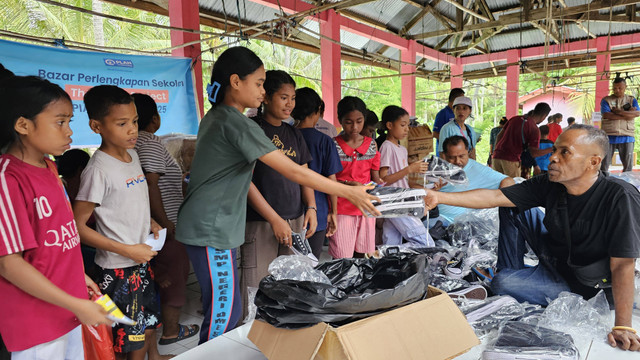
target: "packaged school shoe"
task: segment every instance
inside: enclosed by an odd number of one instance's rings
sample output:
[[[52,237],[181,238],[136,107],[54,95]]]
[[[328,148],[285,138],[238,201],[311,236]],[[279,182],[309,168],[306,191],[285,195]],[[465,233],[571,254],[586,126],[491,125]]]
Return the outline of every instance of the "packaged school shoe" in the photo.
[[[368,193],[377,197],[382,201],[373,203],[376,208],[381,214],[378,218],[387,218],[411,216],[421,218],[424,213],[424,203],[423,199],[426,194],[425,189],[409,189],[394,187],[379,186],[368,191]],[[367,217],[372,215],[367,213]]]
[[[428,168],[424,175],[425,179],[425,186],[428,182],[437,183],[440,181],[453,184],[454,185],[461,185],[468,184],[468,180],[466,174],[463,169],[458,166],[454,165],[439,157],[432,155],[424,159],[429,165]]]
[[[489,346],[483,351],[482,359],[487,360],[519,360],[523,359],[550,360],[579,360],[579,353],[571,336],[567,334],[527,323],[515,321],[508,321],[502,328],[495,343]]]
[[[306,229],[303,229],[302,233],[298,233],[292,232],[292,244],[291,248],[295,255],[300,255],[305,256],[312,260],[314,266],[318,264],[318,260],[312,252],[312,250],[308,241],[306,238]]]
[[[448,292],[448,295],[453,298],[459,298],[463,297],[467,299],[485,300],[487,297],[487,292],[485,288],[481,285],[471,285],[471,286],[454,291]]]

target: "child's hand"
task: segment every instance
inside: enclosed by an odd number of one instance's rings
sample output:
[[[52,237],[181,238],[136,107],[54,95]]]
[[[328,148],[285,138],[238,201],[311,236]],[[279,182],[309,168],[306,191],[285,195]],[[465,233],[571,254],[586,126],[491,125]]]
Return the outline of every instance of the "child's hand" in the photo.
[[[85,278],[85,282],[87,287],[89,298],[90,298],[94,295],[100,296],[102,294],[97,284],[86,274],[84,274]]]
[[[159,238],[159,231],[163,229],[161,225],[160,225],[152,218],[151,217],[150,229],[153,234],[154,234],[154,238],[157,239]]]
[[[328,216],[326,235],[328,237],[333,236],[337,230],[337,214],[333,213],[329,213]]]
[[[305,236],[307,239],[311,237],[315,232],[317,228],[317,213],[316,215],[317,210],[313,209],[307,209],[305,215],[304,219],[303,228],[307,229],[306,236]]]
[[[275,237],[280,244],[290,247],[292,246],[292,232],[291,228],[287,222],[283,219],[279,217],[275,222],[271,223],[272,229]]]
[[[428,169],[429,164],[427,162],[423,161],[417,161],[409,165],[409,172],[412,173],[425,173]]]
[[[127,252],[125,256],[133,260],[137,263],[140,264],[148,262],[152,258],[157,255],[157,252],[152,250],[150,246],[146,244],[138,244],[134,245],[128,245]]]
[[[86,300],[78,299],[77,304],[73,306],[72,311],[81,323],[92,326],[96,326],[100,324],[104,324],[111,325],[113,322],[106,317],[107,313],[102,306],[90,300]]]
[[[438,191],[448,183],[442,180],[444,179],[440,178],[437,183],[434,183],[432,190],[437,191]]]

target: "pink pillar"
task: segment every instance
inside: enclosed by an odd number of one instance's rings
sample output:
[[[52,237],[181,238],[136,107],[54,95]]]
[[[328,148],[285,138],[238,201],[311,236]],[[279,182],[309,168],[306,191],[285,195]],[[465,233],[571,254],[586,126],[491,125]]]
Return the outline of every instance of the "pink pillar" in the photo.
[[[416,102],[416,79],[415,75],[409,76],[401,76],[401,85],[402,89],[401,100],[402,107],[412,116],[415,116]],[[416,60],[416,45],[415,40],[409,40],[407,49],[401,49],[401,71],[402,74],[413,73],[417,70],[415,64]]]
[[[519,91],[519,53],[517,49],[510,50],[507,50],[507,64],[514,64],[507,67],[506,104],[506,117],[510,118],[518,114],[519,104],[518,105]]]
[[[200,30],[199,13],[199,6],[197,1],[185,0],[169,0],[169,9],[170,25],[176,27],[187,28],[196,30]],[[204,110],[203,103],[204,99],[203,92],[203,81],[202,64],[199,57],[201,52],[201,46],[199,43],[173,50],[171,56],[182,57],[187,57],[197,60],[193,70],[195,79],[195,88],[200,117],[204,116]],[[190,42],[200,40],[200,35],[181,31],[171,31],[170,34],[172,47]]]
[[[325,110],[324,119],[332,123],[336,126],[340,127],[337,117],[337,104],[341,98],[341,50],[340,45],[321,37],[321,46],[320,50],[322,75],[321,76],[322,98],[325,103]],[[338,42],[340,41],[340,16],[333,10],[327,10],[327,22],[320,25],[320,34]]]
[[[456,58],[456,64],[450,65],[450,84],[451,88],[463,88],[463,78],[464,66],[461,58]]]
[[[611,58],[611,54],[596,55],[596,79],[595,102],[595,111],[598,112],[601,108],[601,99],[609,95],[609,88],[610,74],[608,73],[610,69]],[[608,51],[607,46],[607,36],[603,36],[596,39],[597,52],[604,52]],[[607,72],[607,74],[603,76],[602,72]]]

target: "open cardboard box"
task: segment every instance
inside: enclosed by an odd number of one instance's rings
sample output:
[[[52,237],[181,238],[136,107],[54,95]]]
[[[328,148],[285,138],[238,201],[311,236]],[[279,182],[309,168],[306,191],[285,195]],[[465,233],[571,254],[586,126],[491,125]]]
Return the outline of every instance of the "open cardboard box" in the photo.
[[[452,359],[480,343],[464,316],[447,294],[436,288],[429,286],[427,299],[390,311],[335,328],[325,323],[320,323],[308,328],[295,330],[277,328],[260,320],[255,320],[249,333],[248,337],[269,360],[314,359],[318,360],[337,359],[364,359],[368,360],[381,359],[420,359],[439,360]]]

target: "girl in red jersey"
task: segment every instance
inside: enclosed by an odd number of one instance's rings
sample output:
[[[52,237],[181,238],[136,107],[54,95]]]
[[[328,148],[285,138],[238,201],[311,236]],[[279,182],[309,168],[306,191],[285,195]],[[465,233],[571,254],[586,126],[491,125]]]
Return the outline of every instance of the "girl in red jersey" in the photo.
[[[69,126],[73,111],[70,97],[58,86],[37,77],[12,77],[0,83],[0,150],[3,154],[0,158],[0,295],[0,333],[13,359],[84,359],[80,324],[111,324],[101,306],[89,300],[87,288],[99,294],[98,286],[84,274],[79,237],[70,205],[54,164],[46,155],[59,155],[69,148],[72,132]]]

